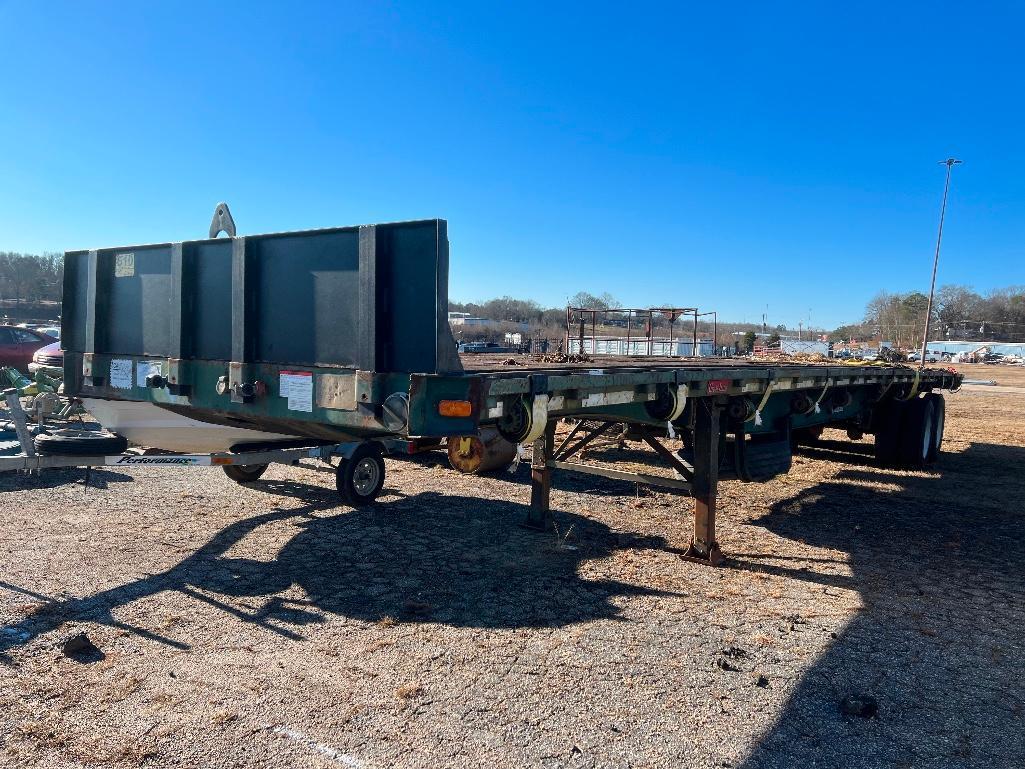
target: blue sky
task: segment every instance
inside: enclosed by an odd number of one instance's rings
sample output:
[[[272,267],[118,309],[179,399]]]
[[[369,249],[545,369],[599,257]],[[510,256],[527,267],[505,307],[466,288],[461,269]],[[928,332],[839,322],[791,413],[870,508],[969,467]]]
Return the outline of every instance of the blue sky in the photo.
[[[610,292],[628,305],[696,304],[728,319],[779,322],[830,327],[860,317],[865,301],[879,290],[927,290],[943,177],[937,161],[953,154],[966,160],[955,172],[938,282],[965,282],[980,290],[1025,282],[1025,113],[1020,36],[1025,14],[1016,4],[685,4],[305,3],[278,4],[20,3],[0,1],[0,250],[40,251],[204,237],[214,203],[227,199],[243,233],[434,217],[448,218],[452,252],[450,295],[460,301],[510,294],[557,306],[576,291]]]

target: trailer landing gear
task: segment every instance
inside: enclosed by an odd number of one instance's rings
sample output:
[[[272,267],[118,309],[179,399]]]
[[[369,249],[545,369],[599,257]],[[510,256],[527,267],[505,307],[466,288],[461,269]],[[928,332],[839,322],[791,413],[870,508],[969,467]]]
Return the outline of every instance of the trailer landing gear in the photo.
[[[724,559],[715,537],[715,524],[718,472],[720,459],[721,421],[722,405],[709,397],[700,400],[696,405],[694,436],[695,459],[691,494],[694,498],[694,534],[687,552],[682,556],[685,560],[718,566]]]
[[[533,445],[533,455],[531,463],[531,500],[527,519],[522,527],[541,532],[550,531],[555,527],[550,510],[551,469],[550,464],[554,451],[555,421],[549,421],[540,437],[536,439]]]
[[[534,441],[531,468],[531,501],[524,527],[536,531],[551,531],[554,527],[550,506],[551,474],[554,469],[689,491],[694,500],[694,533],[688,549],[681,559],[709,565],[719,565],[725,560],[715,537],[716,498],[721,449],[726,422],[721,418],[725,403],[723,398],[701,398],[695,402],[694,444],[695,454],[692,467],[670,452],[652,436],[641,436],[678,474],[677,478],[620,471],[567,460],[617,423],[611,421],[581,420],[559,446],[555,446],[555,421],[549,421],[542,435]]]

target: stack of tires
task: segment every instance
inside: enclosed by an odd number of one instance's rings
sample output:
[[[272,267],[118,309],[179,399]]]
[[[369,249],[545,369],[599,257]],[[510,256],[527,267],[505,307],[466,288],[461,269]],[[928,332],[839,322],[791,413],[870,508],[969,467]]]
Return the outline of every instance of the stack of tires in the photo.
[[[943,397],[938,394],[927,393],[907,401],[890,400],[878,404],[873,415],[876,460],[884,467],[914,469],[921,469],[934,463],[938,458],[942,444],[945,420],[945,405]]]

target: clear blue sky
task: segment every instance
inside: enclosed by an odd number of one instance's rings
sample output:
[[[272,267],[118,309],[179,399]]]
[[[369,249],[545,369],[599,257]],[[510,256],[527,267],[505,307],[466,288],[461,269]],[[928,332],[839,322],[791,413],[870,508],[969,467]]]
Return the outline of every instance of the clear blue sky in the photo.
[[[451,297],[461,301],[508,294],[558,306],[577,290],[609,291],[627,305],[697,304],[730,319],[757,320],[768,304],[769,321],[830,326],[860,318],[865,301],[878,290],[927,289],[943,178],[936,161],[953,154],[966,160],[955,172],[939,282],[965,282],[981,290],[1025,281],[1025,114],[1021,4],[772,4],[650,4],[404,3],[25,3],[0,1],[0,250],[40,251],[203,237],[216,201],[228,200],[243,233],[434,217],[448,218],[452,250]]]

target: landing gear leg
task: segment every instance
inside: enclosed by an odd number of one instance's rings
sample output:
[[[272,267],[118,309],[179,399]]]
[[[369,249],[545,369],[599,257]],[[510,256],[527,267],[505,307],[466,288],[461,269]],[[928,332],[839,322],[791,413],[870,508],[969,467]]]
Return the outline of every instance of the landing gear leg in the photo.
[[[549,420],[542,435],[534,441],[531,468],[531,501],[524,527],[538,531],[551,531],[554,527],[550,507],[551,469],[547,462],[552,459],[556,421]]]
[[[700,398],[696,404],[694,439],[695,453],[692,492],[694,499],[694,535],[684,559],[711,565],[719,565],[724,559],[715,537],[715,519],[721,431],[720,418],[723,407],[716,398]]]

